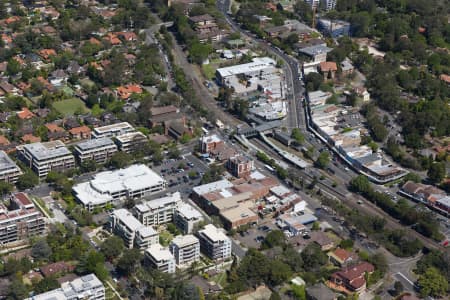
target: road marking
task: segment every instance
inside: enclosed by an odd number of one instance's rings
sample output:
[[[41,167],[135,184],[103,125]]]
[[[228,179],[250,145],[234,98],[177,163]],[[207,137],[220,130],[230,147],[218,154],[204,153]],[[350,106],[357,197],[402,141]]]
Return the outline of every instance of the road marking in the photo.
[[[107,284],[112,290],[120,300],[124,300],[123,299],[117,291],[111,284],[109,281],[106,281]]]
[[[400,272],[398,272],[394,275],[398,275],[400,276],[404,279],[414,287],[416,285],[402,273]]]

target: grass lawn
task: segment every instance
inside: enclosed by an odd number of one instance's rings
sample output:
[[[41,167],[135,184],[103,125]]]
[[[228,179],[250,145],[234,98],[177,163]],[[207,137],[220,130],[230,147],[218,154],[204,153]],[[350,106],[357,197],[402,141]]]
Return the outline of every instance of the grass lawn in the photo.
[[[217,68],[217,66],[213,64],[204,64],[203,66],[202,64],[202,69],[205,76],[206,77],[210,80],[215,77],[215,72]]]
[[[53,106],[57,111],[66,116],[75,114],[75,112],[87,112],[90,110],[85,106],[84,102],[77,98],[74,98],[70,99],[59,101],[53,103]]]

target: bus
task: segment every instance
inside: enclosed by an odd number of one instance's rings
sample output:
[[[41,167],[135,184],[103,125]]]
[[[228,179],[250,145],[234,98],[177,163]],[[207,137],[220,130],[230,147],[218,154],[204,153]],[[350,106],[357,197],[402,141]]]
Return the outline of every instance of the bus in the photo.
[[[276,171],[270,166],[271,165],[266,164],[264,165],[266,169],[273,173]]]

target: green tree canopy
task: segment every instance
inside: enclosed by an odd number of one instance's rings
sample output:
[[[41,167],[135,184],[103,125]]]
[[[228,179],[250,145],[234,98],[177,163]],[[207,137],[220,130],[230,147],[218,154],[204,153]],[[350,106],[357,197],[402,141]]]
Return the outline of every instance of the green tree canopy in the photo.
[[[423,297],[430,296],[434,297],[438,297],[442,296],[446,294],[449,288],[449,284],[445,277],[441,275],[439,271],[433,267],[429,267],[424,274],[419,277],[418,284],[420,289],[420,293]]]

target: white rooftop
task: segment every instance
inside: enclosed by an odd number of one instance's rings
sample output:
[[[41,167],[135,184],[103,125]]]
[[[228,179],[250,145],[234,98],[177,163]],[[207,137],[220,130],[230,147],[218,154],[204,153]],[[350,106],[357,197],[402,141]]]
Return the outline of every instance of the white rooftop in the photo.
[[[287,194],[290,193],[290,190],[286,187],[282,185],[278,185],[276,186],[271,188],[270,190],[274,195],[279,196],[279,197]]]
[[[217,143],[221,141],[222,141],[216,134],[212,134],[210,135],[202,136],[200,139],[202,143],[210,143],[214,142]]]
[[[14,162],[4,151],[0,151],[0,171],[4,171],[5,170],[18,168],[16,164]]]
[[[112,215],[121,220],[130,230],[134,232],[143,227],[143,224],[131,214],[128,210],[121,208],[122,209],[117,209],[112,212]]]
[[[141,212],[152,211],[166,206],[169,204],[175,204],[181,201],[181,196],[180,192],[176,192],[171,195],[160,198],[149,200],[135,206],[136,209]]]
[[[83,151],[100,148],[102,147],[109,146],[113,146],[115,145],[111,138],[106,137],[102,137],[104,138],[92,139],[88,140],[77,143],[75,147],[78,148]]]
[[[161,184],[166,181],[156,173],[146,166],[142,164],[137,164],[126,168],[112,171],[107,171],[96,174],[90,182],[81,183],[73,187],[73,191],[76,193],[77,197],[83,204],[94,203],[103,203],[106,201],[113,200],[111,194],[124,190],[133,191],[145,189],[145,188]]]
[[[189,234],[187,235],[179,235],[175,237],[172,241],[172,245],[173,244],[180,248],[197,243],[199,243],[199,242],[198,238],[193,235]]]
[[[233,184],[229,181],[226,179],[222,179],[224,180],[221,180],[202,185],[193,188],[193,190],[196,194],[200,195],[204,195],[204,194],[219,190],[224,190],[224,189],[233,187]]]
[[[105,132],[114,131],[118,131],[126,129],[130,129],[133,130],[134,128],[127,122],[120,122],[122,123],[118,123],[104,126],[100,127],[94,128],[94,132],[101,134]]]
[[[182,216],[186,219],[190,220],[194,219],[194,220],[203,218],[202,214],[196,209],[188,203],[183,202],[179,204],[177,209],[177,213]]]
[[[213,225],[211,224],[207,224],[203,229],[198,232],[203,235],[204,235],[214,242],[226,240],[230,239],[224,234],[224,232]]]
[[[120,135],[115,138],[121,143],[125,143],[135,140],[133,139],[140,140],[147,139],[147,138],[142,132],[138,131],[134,132],[131,132]]]
[[[146,250],[147,253],[157,261],[161,261],[174,260],[174,257],[167,247],[164,247],[158,243],[152,245],[147,249]]]
[[[58,140],[54,141],[40,143],[40,142],[30,144],[26,144],[21,146],[34,157],[39,160],[43,160],[62,156],[71,155],[71,153],[66,147],[64,143]]]
[[[248,73],[249,72],[256,72],[276,65],[276,61],[271,58],[267,57],[257,57],[252,59],[254,60],[249,63],[231,66],[217,69],[217,71],[221,76],[222,78],[235,75]]]
[[[139,235],[143,237],[144,238],[156,235],[158,234],[156,230],[149,226],[144,226],[138,229]]]

